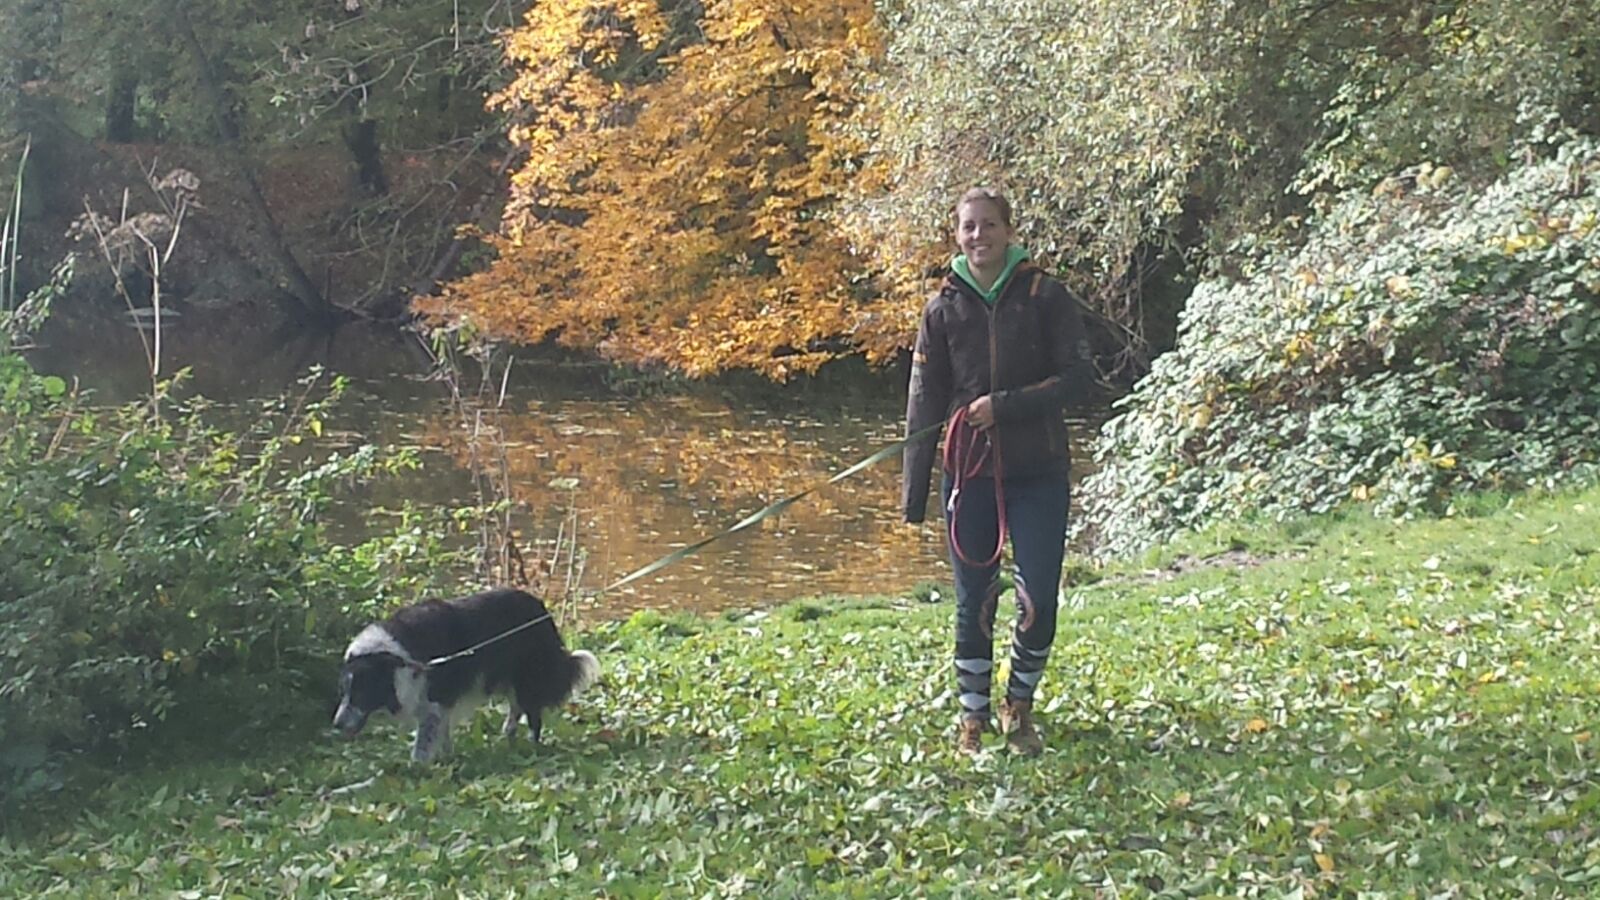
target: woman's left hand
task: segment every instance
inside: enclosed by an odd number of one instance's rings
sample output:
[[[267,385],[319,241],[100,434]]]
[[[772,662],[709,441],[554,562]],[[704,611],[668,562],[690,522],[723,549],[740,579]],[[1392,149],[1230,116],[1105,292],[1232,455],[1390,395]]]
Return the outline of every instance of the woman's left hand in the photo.
[[[988,394],[974,399],[966,408],[966,421],[975,427],[985,430],[992,427],[995,423],[991,398]]]

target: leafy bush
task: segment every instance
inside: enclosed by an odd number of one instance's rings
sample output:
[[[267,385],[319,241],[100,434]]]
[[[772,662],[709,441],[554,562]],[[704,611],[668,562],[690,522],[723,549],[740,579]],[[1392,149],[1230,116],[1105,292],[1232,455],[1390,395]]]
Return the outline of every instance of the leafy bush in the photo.
[[[1178,269],[1172,249],[1214,263],[1231,261],[1218,251],[1242,233],[1290,227],[1304,208],[1419,159],[1442,161],[1485,182],[1504,172],[1514,145],[1558,123],[1599,132],[1600,1],[1443,0],[1427,3],[1307,3],[1300,0],[1179,0],[1154,6],[1141,0],[1012,0],[997,7],[954,0],[878,0],[890,24],[884,71],[869,105],[874,152],[847,222],[856,240],[906,293],[920,295],[927,265],[941,260],[952,198],[975,179],[1005,184],[1019,202],[1023,232],[1037,259],[1060,270],[1103,313],[1136,334],[1147,324],[1157,351],[1166,338],[1170,304],[1144,308],[1139,285]]]
[[[1379,515],[1439,510],[1462,488],[1520,489],[1596,472],[1600,442],[1600,144],[1574,139],[1553,160],[1523,166],[1480,194],[1455,185],[1449,169],[1420,166],[1381,183],[1373,193],[1352,193],[1313,226],[1310,239],[1299,249],[1270,251],[1242,281],[1213,280],[1197,288],[1182,318],[1178,349],[1160,359],[1103,432],[1097,451],[1099,471],[1086,481],[1084,525],[1106,553],[1133,552],[1184,530],[1255,512],[1276,516],[1328,510],[1348,500],[1370,500]]]
[[[351,548],[326,541],[321,520],[340,486],[414,464],[413,455],[366,446],[315,453],[325,414],[343,385],[308,403],[315,379],[300,398],[267,404],[243,433],[227,433],[207,423],[214,413],[203,401],[174,399],[170,383],[153,400],[104,411],[86,408],[61,378],[36,374],[19,355],[0,352],[0,735],[0,795],[26,793],[49,783],[49,758],[65,748],[94,747],[155,726],[202,722],[206,732],[224,740],[242,725],[268,717],[270,698],[293,697],[307,687],[326,693],[338,640],[348,638],[352,614],[416,596],[453,571],[430,526],[408,513],[396,534]]]

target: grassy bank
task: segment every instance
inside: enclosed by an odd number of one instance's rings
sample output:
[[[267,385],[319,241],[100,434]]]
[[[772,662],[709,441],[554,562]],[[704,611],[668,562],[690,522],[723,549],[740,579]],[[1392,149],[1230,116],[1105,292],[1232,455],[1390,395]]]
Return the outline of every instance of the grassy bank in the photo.
[[[243,751],[238,757],[131,772],[67,810],[40,809],[10,825],[0,848],[0,895],[363,896],[679,896],[1118,895],[1293,894],[1591,895],[1600,885],[1600,564],[1600,489],[1404,526],[1362,519],[1220,534],[1073,589],[1041,700],[1049,751],[1032,761],[994,750],[973,762],[952,753],[947,602],[818,601],[717,621],[642,616],[575,636],[604,662],[605,685],[548,728],[542,750],[502,744],[485,712],[447,766],[413,767],[392,727],[344,745],[318,734]],[[1233,566],[1168,565],[1232,549]]]

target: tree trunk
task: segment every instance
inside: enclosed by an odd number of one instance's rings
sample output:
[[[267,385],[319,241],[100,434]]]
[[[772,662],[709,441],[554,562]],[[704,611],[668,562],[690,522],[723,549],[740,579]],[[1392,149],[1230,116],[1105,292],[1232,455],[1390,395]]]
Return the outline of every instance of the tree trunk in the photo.
[[[374,196],[386,194],[389,188],[382,162],[377,133],[377,121],[363,117],[344,129],[344,140],[356,163],[359,186]]]
[[[23,134],[32,143],[22,184],[20,233],[12,237],[27,242],[21,262],[24,282],[40,282],[59,259],[57,247],[43,243],[49,239],[33,224],[43,217],[62,214],[76,203],[65,186],[70,182],[64,170],[64,148],[72,133],[62,126],[56,96],[51,90],[23,90],[14,94],[11,120],[0,134],[0,140]],[[1,74],[14,85],[49,82],[56,74],[56,59],[61,47],[60,17],[52,15],[48,0],[29,0],[4,15],[16,17],[4,27],[28,35],[20,53],[0,63],[10,70]],[[15,171],[0,172],[0,197],[9,198]]]
[[[339,105],[350,120],[343,129],[344,140],[356,164],[359,187],[376,197],[386,194],[389,188],[382,162],[376,121],[366,115],[364,87],[360,98],[353,90],[344,96]],[[357,63],[354,68],[355,77],[365,86],[370,80],[370,68],[364,63]],[[363,18],[365,10],[359,5],[351,6],[346,4],[346,20]]]
[[[210,106],[223,144],[231,149],[246,188],[246,199],[253,218],[265,237],[266,249],[287,282],[287,295],[294,300],[298,317],[309,324],[329,325],[345,317],[345,312],[332,304],[316,287],[289,247],[261,189],[257,165],[243,141],[224,82],[196,32],[189,13],[175,2],[169,5],[169,13],[194,60],[202,89]]]
[[[130,143],[134,140],[136,102],[139,79],[136,73],[130,69],[119,66],[113,76],[106,109],[105,128],[106,140],[113,143]]]
[[[434,293],[459,261],[469,241],[457,232],[446,249],[430,268],[427,274],[412,285],[412,292],[415,296]],[[479,224],[495,198],[490,192],[476,199],[464,221],[473,224]],[[495,171],[497,179],[504,177],[520,155],[519,148],[512,147],[505,155]]]

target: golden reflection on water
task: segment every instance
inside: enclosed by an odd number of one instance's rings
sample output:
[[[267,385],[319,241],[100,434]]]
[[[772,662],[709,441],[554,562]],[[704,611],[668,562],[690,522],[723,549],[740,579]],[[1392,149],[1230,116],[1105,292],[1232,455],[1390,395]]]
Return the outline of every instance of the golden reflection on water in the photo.
[[[577,508],[577,545],[589,555],[583,588],[593,591],[685,545],[729,526],[757,509],[815,484],[899,438],[898,418],[844,414],[826,418],[738,411],[722,401],[701,397],[668,397],[633,403],[613,401],[532,401],[502,417],[513,494],[530,512],[528,541],[547,555],[569,508]],[[899,521],[899,459],[891,458],[843,483],[825,487],[781,513],[585,606],[584,613],[608,618],[642,608],[720,611],[815,595],[907,592],[918,583],[943,577],[942,542],[935,525],[911,526]],[[439,423],[428,431],[429,439],[460,460],[467,457],[463,436]]]

